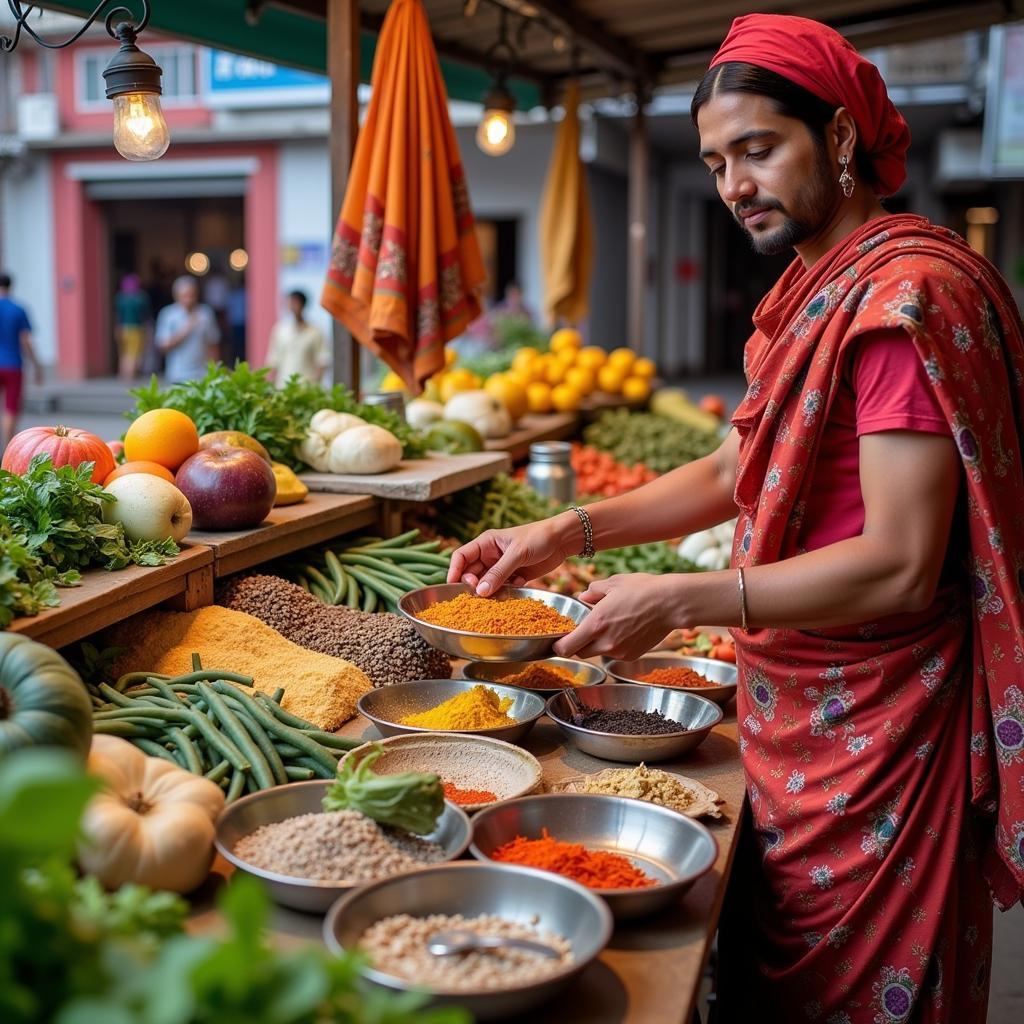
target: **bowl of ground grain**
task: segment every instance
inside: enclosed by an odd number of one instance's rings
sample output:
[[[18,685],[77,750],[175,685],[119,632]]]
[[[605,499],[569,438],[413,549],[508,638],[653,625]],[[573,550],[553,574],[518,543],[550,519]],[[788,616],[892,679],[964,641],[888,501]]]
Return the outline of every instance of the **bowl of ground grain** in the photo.
[[[427,990],[436,1004],[463,1007],[477,1020],[492,1020],[521,1014],[549,1000],[600,954],[612,933],[612,916],[600,897],[575,883],[548,872],[491,863],[465,862],[441,865],[362,887],[333,905],[324,923],[324,940],[336,955],[360,948],[370,960],[361,973],[374,984],[394,991]],[[508,948],[437,958],[427,951],[427,941],[437,930],[467,927],[482,934],[531,938],[553,947],[558,954],[556,960]]]
[[[681,688],[713,701],[724,708],[736,694],[738,671],[735,664],[719,660],[689,656],[667,654],[650,654],[632,661],[605,659],[605,669],[615,679],[624,683],[650,684],[672,688]]]
[[[409,619],[428,643],[452,656],[472,661],[495,662],[523,662],[541,660],[551,656],[554,643],[578,625],[589,612],[589,607],[573,598],[537,589],[502,587],[492,597],[480,598],[468,585],[460,583],[430,586],[411,591],[398,600],[398,611]]]
[[[588,662],[569,658],[550,658],[539,662],[481,663],[468,663],[463,668],[463,675],[467,678],[483,682],[493,682],[527,689],[546,698],[554,695],[569,685],[577,688],[602,684],[608,675],[604,668]]]
[[[516,687],[477,683],[472,680],[422,680],[370,691],[357,702],[357,710],[373,723],[383,736],[429,732],[470,733],[514,743],[521,742],[545,711],[545,701],[540,695]]]
[[[674,905],[696,880],[712,868],[718,855],[717,842],[706,827],[666,807],[617,796],[582,794],[551,794],[521,798],[483,810],[474,819],[471,852],[476,858],[539,868],[568,876],[604,897],[616,919],[628,919],[648,915]]]
[[[351,888],[369,881],[459,858],[468,847],[471,831],[470,821],[462,809],[447,801],[433,833],[420,837],[395,828],[383,827],[356,811],[323,812],[321,803],[331,780],[292,783],[251,794],[228,806],[217,821],[215,842],[218,852],[237,869],[263,880],[275,902],[302,911],[322,913]]]
[[[399,774],[407,771],[436,773],[445,784],[447,797],[470,814],[494,802],[523,796],[539,788],[542,778],[542,769],[536,758],[522,748],[490,737],[449,733],[418,733],[395,736],[365,744],[346,754],[341,763],[351,759],[357,762],[374,749],[384,751],[372,768],[377,775]],[[479,799],[465,799],[475,791]]]
[[[637,763],[641,761],[652,762],[676,757],[695,749],[724,717],[721,708],[711,701],[685,690],[643,685],[615,683],[587,689],[576,695],[584,710],[582,721],[577,721],[565,692],[554,696],[547,702],[547,712],[566,738],[586,753],[611,761]]]

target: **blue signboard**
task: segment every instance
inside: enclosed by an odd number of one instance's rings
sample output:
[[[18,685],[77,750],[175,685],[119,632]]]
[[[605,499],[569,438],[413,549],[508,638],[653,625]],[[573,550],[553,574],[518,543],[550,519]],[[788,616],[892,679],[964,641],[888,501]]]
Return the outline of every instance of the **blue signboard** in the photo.
[[[208,105],[215,107],[316,105],[328,103],[330,94],[329,82],[326,77],[259,59],[214,49],[206,49],[203,62],[205,98]]]

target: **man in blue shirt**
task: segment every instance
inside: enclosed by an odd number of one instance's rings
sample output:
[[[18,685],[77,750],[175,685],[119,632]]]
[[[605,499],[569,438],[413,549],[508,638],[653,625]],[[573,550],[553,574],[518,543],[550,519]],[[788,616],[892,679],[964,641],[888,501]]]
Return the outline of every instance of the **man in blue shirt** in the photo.
[[[0,387],[3,391],[4,401],[1,442],[4,448],[15,432],[16,420],[21,408],[23,380],[23,365],[26,360],[32,367],[37,386],[42,384],[42,368],[32,347],[31,326],[26,311],[9,297],[13,279],[8,274],[0,274]]]
[[[206,305],[199,302],[198,282],[191,276],[182,276],[175,281],[173,287],[174,303],[160,311],[157,321],[155,335],[156,346],[165,356],[165,378],[170,383],[199,379],[205,375],[208,362],[217,360],[220,334],[213,311]]]

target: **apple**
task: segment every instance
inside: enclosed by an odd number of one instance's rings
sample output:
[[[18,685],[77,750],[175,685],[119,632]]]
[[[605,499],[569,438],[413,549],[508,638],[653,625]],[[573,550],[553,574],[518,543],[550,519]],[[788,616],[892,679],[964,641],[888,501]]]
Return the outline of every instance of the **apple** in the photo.
[[[170,537],[178,543],[190,532],[193,516],[189,501],[175,485],[160,477],[146,473],[124,475],[114,480],[104,489],[116,498],[116,502],[105,504],[103,515],[107,523],[121,523],[128,538],[133,541],[146,540],[158,541]]]
[[[217,447],[231,447],[244,448],[255,452],[270,465],[272,460],[265,447],[256,439],[240,431],[225,430],[207,433],[201,436],[199,440],[199,446],[201,450]]]
[[[119,462],[123,458],[124,452],[124,445],[122,441],[118,440],[112,440],[105,443],[114,456],[116,462]]]
[[[221,446],[200,450],[183,463],[176,473],[176,485],[190,502],[195,526],[202,530],[238,530],[253,527],[263,521],[272,508],[276,495],[276,481],[269,464],[253,451],[246,448]]]

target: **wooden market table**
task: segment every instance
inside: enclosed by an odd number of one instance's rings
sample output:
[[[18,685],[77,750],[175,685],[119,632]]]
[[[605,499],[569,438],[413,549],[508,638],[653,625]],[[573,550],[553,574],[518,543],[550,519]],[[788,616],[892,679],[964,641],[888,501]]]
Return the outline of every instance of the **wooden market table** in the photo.
[[[557,440],[565,440],[577,436],[581,418],[575,413],[529,414],[523,417],[517,422],[515,431],[505,437],[486,441],[485,446],[490,451],[506,451],[514,463],[518,463],[528,459],[530,446],[534,441]]]
[[[697,779],[724,798],[721,820],[703,819],[718,842],[718,856],[712,871],[699,880],[673,909],[651,918],[618,924],[606,949],[559,998],[516,1020],[538,1024],[690,1024],[717,925],[736,848],[744,796],[744,785],[739,756],[735,715],[732,709],[698,749],[676,761],[659,762],[657,766]],[[544,717],[521,745],[538,757],[548,784],[576,775],[593,773],[615,765],[566,746],[556,726]],[[287,946],[320,940],[323,917],[276,907],[271,925],[274,941]],[[209,932],[221,926],[207,894],[191,918],[190,929]],[[380,738],[368,721],[359,717],[337,731],[342,735],[373,739]],[[218,856],[213,873],[227,878],[232,868]]]

